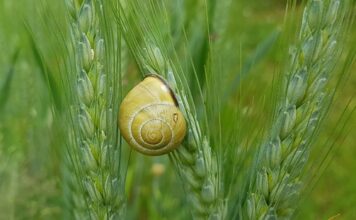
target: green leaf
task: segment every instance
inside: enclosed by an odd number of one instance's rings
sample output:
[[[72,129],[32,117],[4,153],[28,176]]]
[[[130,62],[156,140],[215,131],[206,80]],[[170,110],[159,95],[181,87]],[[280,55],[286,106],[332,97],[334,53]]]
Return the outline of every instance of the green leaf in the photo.
[[[274,45],[280,34],[280,30],[274,30],[269,36],[258,45],[256,49],[253,53],[246,61],[243,65],[240,72],[236,74],[236,76],[230,85],[227,89],[225,93],[225,100],[227,100],[238,88],[241,82],[251,71],[258,63],[262,61],[262,60],[267,54],[271,49],[273,45]]]
[[[31,32],[27,26],[26,30],[27,30],[30,46],[34,56],[35,61],[40,68],[40,72],[42,79],[43,77],[44,82],[48,83],[48,86],[52,96],[52,98],[54,102],[56,107],[60,110],[61,110],[63,106],[61,94],[58,83],[57,83],[52,74],[50,71],[50,69],[44,61],[44,60],[41,55],[41,52],[36,43]]]
[[[4,74],[6,74],[5,79],[3,85],[1,85],[0,90],[0,112],[4,108],[8,99],[10,90],[11,88],[11,84],[15,70],[15,65],[18,59],[18,54],[19,56],[20,49],[18,48],[13,54],[12,56],[9,70]]]

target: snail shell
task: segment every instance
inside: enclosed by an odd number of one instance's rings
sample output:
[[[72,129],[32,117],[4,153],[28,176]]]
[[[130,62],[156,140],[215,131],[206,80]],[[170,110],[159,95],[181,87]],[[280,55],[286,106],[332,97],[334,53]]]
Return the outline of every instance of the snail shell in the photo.
[[[179,110],[177,101],[172,91],[168,85],[163,79],[156,75],[149,75],[129,92],[122,102],[119,111],[119,127],[122,135],[132,148],[144,154],[154,156],[168,153],[177,148],[183,140],[186,133],[186,123],[182,112]]]

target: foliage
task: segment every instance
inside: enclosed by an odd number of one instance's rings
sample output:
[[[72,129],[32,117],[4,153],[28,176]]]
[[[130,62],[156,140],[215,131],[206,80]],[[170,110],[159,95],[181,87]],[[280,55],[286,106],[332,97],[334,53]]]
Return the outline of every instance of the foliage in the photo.
[[[340,213],[346,218],[356,218],[353,208],[355,193],[351,171],[355,166],[353,158],[355,138],[350,133],[355,127],[355,62],[355,31],[352,27],[355,11],[353,1],[325,0],[289,1],[173,0],[122,0],[10,1],[0,0],[0,48],[3,52],[0,56],[0,194],[0,219],[252,219],[329,218]],[[168,155],[157,157],[147,157],[134,152],[121,137],[117,125],[118,109],[125,94],[146,75],[154,73],[161,75],[173,90],[188,124],[188,131],[182,146]],[[351,178],[349,186],[345,182],[346,175]]]

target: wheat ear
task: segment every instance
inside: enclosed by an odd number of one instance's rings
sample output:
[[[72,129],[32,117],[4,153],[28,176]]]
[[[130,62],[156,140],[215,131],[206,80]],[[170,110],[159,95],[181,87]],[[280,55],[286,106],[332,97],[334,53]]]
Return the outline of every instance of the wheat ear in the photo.
[[[73,137],[70,148],[68,158],[69,169],[67,171],[68,192],[72,213],[72,218],[79,219],[118,219],[122,213],[123,199],[120,195],[121,182],[119,166],[120,162],[120,151],[118,143],[116,120],[116,113],[114,88],[115,82],[113,77],[107,73],[108,70],[103,30],[101,26],[103,23],[101,14],[104,7],[102,1],[85,0],[80,4],[76,1],[70,1],[69,7],[72,22],[71,29],[74,51],[76,55],[75,64],[75,74],[76,82],[73,87],[74,104],[71,110],[73,123]]]
[[[126,10],[123,4],[118,11],[121,13],[116,16],[123,31],[128,36],[126,39],[128,45],[132,50],[139,67],[143,74],[152,73],[160,74],[167,80],[169,85],[173,89],[179,104],[179,108],[183,113],[187,121],[188,127],[188,133],[182,145],[169,155],[180,177],[188,199],[194,219],[205,219],[209,218],[218,219],[223,216],[222,211],[221,204],[218,200],[218,176],[217,159],[213,152],[209,142],[209,138],[201,131],[201,127],[197,118],[191,93],[188,87],[188,83],[183,80],[184,74],[181,68],[180,63],[173,54],[167,50],[167,46],[170,47],[169,43],[165,45],[158,25],[158,19],[167,20],[163,17],[149,15],[155,11],[156,1],[150,0],[142,4],[138,1],[129,1]],[[147,15],[147,19],[144,22],[134,16],[133,22],[127,17],[130,12],[133,15],[140,14]],[[137,39],[131,36],[140,36],[143,42],[138,42]],[[159,7],[156,11],[159,12]]]
[[[179,70],[172,65],[167,56],[162,55],[161,51],[157,46],[149,45],[145,50],[147,53],[141,59],[146,62],[145,68],[149,72],[158,72],[164,76],[173,90],[178,101],[179,107],[183,113],[188,123],[188,132],[183,142],[180,147],[169,155],[182,182],[183,187],[186,192],[187,198],[191,208],[191,212],[194,219],[222,219],[223,213],[221,203],[218,202],[218,171],[216,158],[211,149],[208,138],[202,133],[194,108],[189,100],[189,92],[179,86],[183,82],[177,81],[183,77],[178,74]]]
[[[189,128],[187,136],[182,145],[176,151],[171,154],[171,158],[179,175],[180,175],[191,208],[191,212],[194,219],[223,219],[224,213],[223,207],[218,198],[218,169],[216,157],[213,153],[207,137],[202,135],[199,125],[195,116],[190,111],[189,107],[185,107],[184,110],[189,123]],[[182,102],[186,102],[183,97]]]
[[[291,62],[285,82],[285,97],[281,100],[274,125],[268,141],[262,145],[262,153],[259,159],[261,165],[252,180],[247,201],[245,205],[246,217],[253,219],[288,218],[293,214],[298,196],[302,185],[301,176],[303,168],[307,160],[310,149],[310,143],[326,108],[329,94],[325,86],[339,54],[340,42],[339,36],[344,27],[342,22],[344,14],[339,0],[322,1],[318,0],[310,0],[305,7],[299,38],[299,45],[291,50]]]

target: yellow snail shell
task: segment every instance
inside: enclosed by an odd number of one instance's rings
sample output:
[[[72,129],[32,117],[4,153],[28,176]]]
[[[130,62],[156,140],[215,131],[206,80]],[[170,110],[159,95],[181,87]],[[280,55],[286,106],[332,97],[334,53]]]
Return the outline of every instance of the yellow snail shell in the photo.
[[[183,140],[186,133],[186,123],[182,112],[179,110],[177,101],[172,91],[168,85],[163,79],[156,75],[149,75],[129,92],[122,102],[119,111],[119,127],[122,135],[129,145],[138,151],[144,154],[154,156],[168,153],[177,148]]]

